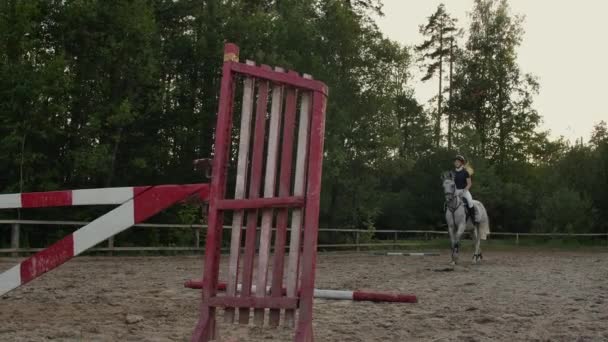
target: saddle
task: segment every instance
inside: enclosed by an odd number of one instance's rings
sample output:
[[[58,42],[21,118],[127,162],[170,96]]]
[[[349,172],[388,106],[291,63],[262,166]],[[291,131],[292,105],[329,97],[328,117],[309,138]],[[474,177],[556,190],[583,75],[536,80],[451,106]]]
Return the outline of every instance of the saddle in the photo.
[[[463,197],[459,197],[462,199],[465,210],[466,220],[468,221],[470,218],[472,222],[473,220],[474,222],[474,215],[473,208],[471,208],[469,207],[467,199]],[[447,202],[444,202],[443,211],[445,212],[447,209]]]

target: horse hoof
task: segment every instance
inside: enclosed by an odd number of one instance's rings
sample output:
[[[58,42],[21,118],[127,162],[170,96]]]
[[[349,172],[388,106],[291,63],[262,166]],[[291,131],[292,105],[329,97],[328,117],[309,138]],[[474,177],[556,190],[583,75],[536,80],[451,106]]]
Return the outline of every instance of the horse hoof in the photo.
[[[451,261],[450,264],[451,266],[455,266],[456,265],[456,261]]]

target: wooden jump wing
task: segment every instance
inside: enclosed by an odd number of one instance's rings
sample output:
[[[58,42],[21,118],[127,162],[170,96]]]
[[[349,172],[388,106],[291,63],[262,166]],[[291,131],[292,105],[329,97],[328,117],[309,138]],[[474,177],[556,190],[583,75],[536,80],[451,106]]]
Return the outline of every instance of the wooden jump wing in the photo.
[[[239,48],[232,44],[227,44],[225,50],[209,198],[208,225],[203,275],[200,317],[191,341],[210,341],[216,337],[217,308],[224,308],[224,320],[233,324],[238,311],[238,323],[248,324],[253,311],[255,325],[279,325],[282,311],[285,322],[290,325],[296,322],[294,341],[312,341],[312,310],[314,290],[326,99],[328,90],[324,84],[309,77],[266,66],[256,66],[254,62],[238,63]],[[231,220],[232,231],[230,235],[226,294],[221,296],[218,291],[223,220]],[[231,155],[236,155],[234,197],[227,197]],[[240,105],[240,124],[237,130],[232,126],[236,104]],[[231,137],[234,131],[238,131],[238,151],[232,151]]]

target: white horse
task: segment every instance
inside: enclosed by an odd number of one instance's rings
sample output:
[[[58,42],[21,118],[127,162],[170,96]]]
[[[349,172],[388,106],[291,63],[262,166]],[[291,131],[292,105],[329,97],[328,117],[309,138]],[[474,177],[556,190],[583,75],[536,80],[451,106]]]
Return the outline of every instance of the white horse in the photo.
[[[457,264],[461,237],[463,233],[468,229],[473,231],[473,239],[475,243],[475,249],[473,257],[473,264],[482,260],[482,255],[480,245],[480,240],[485,240],[490,233],[489,219],[485,208],[481,202],[474,200],[474,206],[476,207],[479,220],[479,224],[475,224],[473,218],[467,216],[466,204],[462,198],[456,194],[456,186],[454,182],[452,173],[448,173],[443,175],[443,184],[445,199],[445,213],[448,226],[451,243],[452,253],[452,265]]]

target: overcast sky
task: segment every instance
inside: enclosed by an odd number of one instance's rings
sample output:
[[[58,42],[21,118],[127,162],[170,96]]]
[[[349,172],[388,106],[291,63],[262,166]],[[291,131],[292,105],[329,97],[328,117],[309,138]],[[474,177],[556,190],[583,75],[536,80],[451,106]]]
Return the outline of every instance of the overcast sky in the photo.
[[[524,27],[525,31],[523,44],[519,49],[519,62],[523,72],[535,74],[539,79],[541,88],[540,93],[535,99],[535,107],[543,118],[542,128],[550,129],[554,137],[562,135],[572,140],[582,137],[587,140],[593,125],[601,120],[608,121],[608,111],[605,106],[608,95],[605,83],[608,78],[608,18],[608,0],[509,0],[512,12],[525,15]],[[417,29],[440,3],[444,3],[448,12],[458,19],[460,25],[468,28],[469,22],[467,13],[473,8],[473,0],[384,0],[384,17],[378,20],[379,27],[388,37],[406,45],[418,44],[423,40]],[[421,83],[417,75],[415,88],[418,99],[426,103],[436,92],[437,82]]]

